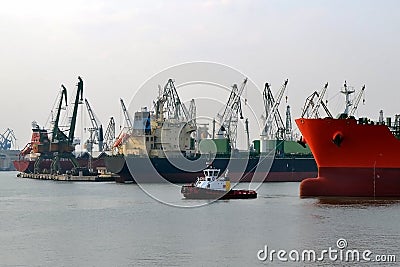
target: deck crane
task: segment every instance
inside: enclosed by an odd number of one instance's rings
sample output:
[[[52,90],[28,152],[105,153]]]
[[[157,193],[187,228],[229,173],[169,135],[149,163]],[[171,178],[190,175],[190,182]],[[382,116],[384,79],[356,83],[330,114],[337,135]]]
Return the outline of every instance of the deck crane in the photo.
[[[238,118],[243,119],[241,104],[241,96],[243,92],[247,82],[247,78],[245,78],[239,89],[235,83],[233,86],[229,98],[222,114],[217,114],[218,120],[219,118],[220,128],[217,134],[220,138],[226,138],[230,140],[231,146],[232,149],[236,149],[237,129]]]
[[[326,83],[324,87],[322,89],[318,96],[318,98],[311,112],[311,116],[314,117],[318,117],[318,111],[320,107],[321,103],[323,103],[323,99],[327,90],[328,86],[328,83]]]
[[[285,91],[288,83],[288,79],[286,79],[278,92],[276,99],[273,98],[269,86],[269,85],[265,87],[269,90],[269,94],[267,91],[267,104],[265,108],[266,110],[266,117],[264,130],[263,135],[269,136],[272,140],[275,136],[276,139],[280,140],[284,139],[284,127],[283,122],[278,109]],[[274,137],[273,128],[273,123],[274,119],[277,127],[277,131]]]
[[[123,113],[125,119],[126,127],[123,128],[122,131],[121,131],[113,144],[111,149],[116,148],[120,149],[120,148],[123,143],[132,133],[133,129],[133,125],[131,117],[129,114],[124,102],[122,98],[120,98],[120,102]]]
[[[314,107],[318,105],[318,107],[322,106],[325,112],[328,117],[333,118],[332,114],[331,113],[325,103],[320,96],[320,95],[325,88],[327,88],[328,84],[327,82],[324,87],[319,94],[316,90],[306,99],[305,103],[301,117],[304,118],[304,117],[309,118],[319,118],[320,116],[319,111],[318,109],[314,109]],[[314,112],[309,111],[312,109]],[[317,98],[319,100],[314,100]]]
[[[115,140],[115,122],[113,117],[111,117],[108,124],[106,131],[104,135],[103,151],[110,151],[112,150],[112,146]]]
[[[103,139],[104,141],[103,132],[103,128],[101,123],[96,116],[93,111],[87,99],[85,97],[85,102],[88,113],[92,126],[92,127],[86,129],[89,131],[90,135],[88,142],[88,151],[92,152],[93,146],[93,144],[98,144],[98,151],[102,151],[103,149]]]
[[[126,107],[122,98],[120,98],[120,101],[124,117],[125,117],[125,121],[130,132],[133,128],[133,125],[131,117],[128,112]]]
[[[7,128],[5,132],[2,134],[0,134],[0,149],[3,150],[10,150],[12,146],[15,146],[16,140],[13,129]]]
[[[182,122],[188,122],[188,124],[190,124],[195,125],[195,121],[192,121],[191,115],[185,105],[181,101],[177,92],[176,88],[172,79],[169,79],[167,83],[164,87],[163,93],[162,96],[162,100],[164,100],[164,104],[167,110],[167,113],[168,119],[173,119]],[[194,107],[194,112],[195,110],[195,105]],[[194,100],[193,103],[194,105]],[[193,112],[193,107],[192,110]]]
[[[361,90],[356,97],[356,98],[352,105],[352,108],[349,113],[348,116],[354,116],[355,113],[357,109],[361,99],[364,94],[365,89],[365,85],[364,85]],[[363,99],[363,104],[365,101],[365,99]]]

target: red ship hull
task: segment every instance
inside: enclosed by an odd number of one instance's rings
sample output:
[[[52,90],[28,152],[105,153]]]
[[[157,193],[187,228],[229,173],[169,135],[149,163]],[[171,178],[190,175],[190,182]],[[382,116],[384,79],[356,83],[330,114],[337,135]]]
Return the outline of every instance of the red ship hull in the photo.
[[[13,164],[17,171],[25,173],[34,173],[34,167],[35,161],[29,160],[14,160]],[[69,171],[74,168],[73,164],[69,161],[67,160],[64,160],[60,161],[60,169],[63,174],[65,171]],[[40,164],[39,168],[41,171],[46,170],[45,172],[49,172],[51,168],[51,160],[45,159],[40,162]],[[92,159],[92,168],[95,169],[101,167],[105,167],[104,159],[102,158],[98,158],[100,159]],[[77,160],[80,167],[87,167],[88,165],[88,159],[84,158],[79,158]]]
[[[318,167],[318,177],[304,179],[300,185],[300,197],[334,196],[357,197],[400,197],[400,158],[398,154],[400,150],[400,141],[392,134],[387,126],[358,123],[355,119],[300,119],[295,120],[306,142],[309,146],[313,154]]]

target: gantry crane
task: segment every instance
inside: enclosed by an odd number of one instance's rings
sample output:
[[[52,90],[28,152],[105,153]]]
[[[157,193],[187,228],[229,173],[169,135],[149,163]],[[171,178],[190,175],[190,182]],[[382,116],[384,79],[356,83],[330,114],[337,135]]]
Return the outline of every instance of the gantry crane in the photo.
[[[93,111],[87,99],[85,99],[85,102],[90,120],[92,125],[92,127],[86,129],[89,131],[90,135],[88,142],[88,151],[92,152],[93,144],[98,144],[98,151],[102,151],[103,149],[103,139],[104,141],[103,134],[103,130],[101,122],[99,120]]]

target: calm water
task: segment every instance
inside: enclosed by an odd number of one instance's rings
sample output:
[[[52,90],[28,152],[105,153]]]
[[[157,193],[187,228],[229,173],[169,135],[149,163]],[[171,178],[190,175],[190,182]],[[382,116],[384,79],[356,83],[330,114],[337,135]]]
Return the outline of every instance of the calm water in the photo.
[[[341,237],[347,239],[348,247],[361,250],[368,249],[377,254],[397,254],[400,243],[400,201],[323,201],[316,199],[298,199],[298,183],[283,183],[263,184],[258,191],[259,197],[255,200],[235,200],[219,201],[199,208],[177,208],[166,205],[152,199],[136,185],[108,183],[67,183],[16,178],[16,172],[0,173],[0,266],[186,266],[285,266],[289,263],[276,262],[262,262],[257,259],[257,252],[266,245],[272,249],[299,250],[308,249],[321,250],[330,247],[336,248],[336,240]],[[153,189],[161,195],[171,193],[162,185],[152,185]],[[175,204],[197,204],[193,201],[183,200],[178,196]],[[332,265],[332,261],[323,261],[313,265]],[[292,266],[305,265],[302,263],[292,263]]]

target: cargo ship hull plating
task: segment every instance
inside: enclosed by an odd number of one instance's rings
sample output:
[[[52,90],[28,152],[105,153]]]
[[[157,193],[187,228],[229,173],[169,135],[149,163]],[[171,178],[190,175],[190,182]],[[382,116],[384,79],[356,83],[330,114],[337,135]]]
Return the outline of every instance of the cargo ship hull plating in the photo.
[[[315,177],[317,174],[317,167],[313,158],[280,158],[260,160],[259,158],[252,158],[248,159],[236,158],[231,159],[225,158],[215,158],[212,162],[212,166],[219,169],[223,172],[228,168],[231,181],[236,182],[298,182],[307,177]],[[166,158],[147,158],[114,156],[105,158],[105,163],[108,170],[121,176],[117,182],[124,182],[128,181],[136,182],[155,183],[168,181],[174,183],[190,183],[196,181],[197,177],[201,176],[203,170],[206,166],[206,160],[199,160],[197,165],[198,171],[191,172],[177,167]]]

